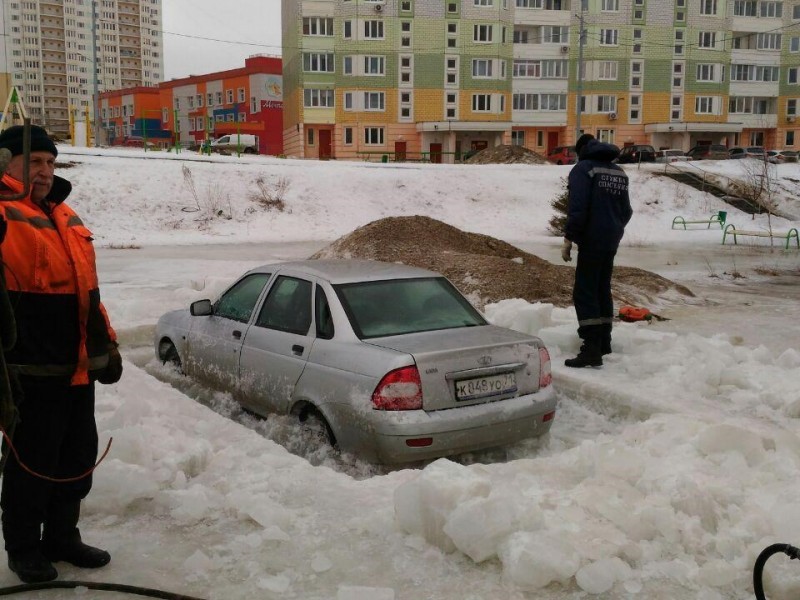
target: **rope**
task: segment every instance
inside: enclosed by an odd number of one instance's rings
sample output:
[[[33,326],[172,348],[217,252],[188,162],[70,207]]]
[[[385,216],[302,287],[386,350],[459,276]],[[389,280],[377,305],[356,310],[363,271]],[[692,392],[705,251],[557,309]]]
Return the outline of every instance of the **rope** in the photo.
[[[0,596],[6,596],[41,590],[86,588],[94,590],[123,593],[133,595],[144,596],[166,600],[205,600],[203,599],[189,596],[151,588],[112,583],[75,581],[50,581],[52,582],[34,583],[0,588]]]
[[[109,438],[106,448],[99,460],[92,467],[82,474],[74,477],[64,478],[55,478],[38,473],[30,468],[22,462],[16,449],[13,444],[11,438],[4,428],[0,424],[0,432],[21,468],[32,476],[48,481],[58,483],[66,483],[78,481],[87,477],[95,470],[106,457],[110,450],[113,438]]]

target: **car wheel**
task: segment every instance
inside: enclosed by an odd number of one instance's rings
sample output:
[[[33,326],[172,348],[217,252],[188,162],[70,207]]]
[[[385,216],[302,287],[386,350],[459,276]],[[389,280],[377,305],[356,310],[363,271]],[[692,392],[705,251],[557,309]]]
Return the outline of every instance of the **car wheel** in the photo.
[[[179,372],[183,373],[181,359],[174,345],[170,340],[163,343],[162,341],[160,354],[162,358],[162,364],[168,364],[174,366]]]
[[[328,445],[335,448],[337,444],[335,436],[330,426],[322,414],[316,408],[310,407],[301,413],[299,418],[303,429],[305,433],[314,439],[319,441],[320,445]]]

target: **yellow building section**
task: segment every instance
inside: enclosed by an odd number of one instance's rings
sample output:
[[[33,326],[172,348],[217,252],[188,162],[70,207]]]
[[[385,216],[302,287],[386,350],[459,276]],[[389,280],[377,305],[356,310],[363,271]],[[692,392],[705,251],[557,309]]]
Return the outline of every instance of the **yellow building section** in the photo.
[[[672,94],[665,92],[651,92],[641,94],[641,100],[640,100],[642,120],[643,123],[667,123],[671,121],[672,98]],[[626,96],[626,103],[623,105],[626,122],[629,115],[630,106],[629,97]]]
[[[511,95],[502,90],[460,90],[459,113],[459,121],[478,121],[482,122],[509,121],[511,118]],[[504,112],[474,111],[472,110],[474,94],[491,94],[492,98],[492,110],[496,111],[498,99],[502,95],[504,98]]]
[[[344,124],[357,123],[364,121],[380,125],[396,122],[398,113],[398,89],[392,88],[379,90],[375,89],[367,90],[363,89],[337,89],[335,93],[335,122]],[[368,92],[384,92],[384,110],[364,110],[364,95]],[[348,93],[352,94],[353,110],[345,110],[345,97]]]
[[[289,93],[284,95],[283,102],[283,122],[285,127],[290,127],[302,122],[303,117],[302,110],[302,88],[295,88]]]
[[[444,97],[445,91],[441,89],[423,89],[417,88],[414,92],[414,112],[415,120],[419,122],[432,121],[444,121]],[[454,92],[459,93],[455,89]]]
[[[335,108],[331,107],[331,108],[303,108],[304,116],[304,124],[335,124],[336,114]]]
[[[696,113],[696,97],[701,96],[706,97],[710,95],[706,94],[692,94],[688,93],[684,95],[683,114],[683,120],[689,122],[720,123],[727,123],[728,119],[728,95],[714,95],[715,101],[719,103],[719,107],[715,107],[716,114]]]

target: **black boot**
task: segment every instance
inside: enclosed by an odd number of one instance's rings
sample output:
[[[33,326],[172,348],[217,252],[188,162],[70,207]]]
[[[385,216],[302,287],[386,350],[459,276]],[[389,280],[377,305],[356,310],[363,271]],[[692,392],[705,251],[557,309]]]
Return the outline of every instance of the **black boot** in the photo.
[[[585,338],[578,355],[574,358],[565,360],[565,366],[574,368],[591,367],[600,367],[603,363],[600,348],[600,340],[595,336]]]
[[[611,338],[612,324],[605,324],[601,326],[600,341],[600,351],[602,356],[604,356],[612,353],[611,342]]]
[[[12,553],[8,555],[8,563],[10,570],[14,572],[23,583],[38,583],[52,581],[58,577],[58,573],[49,560],[43,556],[40,550],[36,549],[35,551],[31,551],[19,553]]]
[[[42,550],[46,558],[53,562],[64,561],[80,568],[101,568],[110,562],[110,555],[107,551],[87,545],[82,542],[80,532],[77,526],[80,513],[80,501],[54,505],[49,508],[47,518],[44,525],[42,540]]]
[[[66,562],[80,568],[99,568],[108,564],[111,559],[110,555],[107,551],[84,544],[79,538],[57,546],[46,546],[44,550],[45,555],[51,562]]]

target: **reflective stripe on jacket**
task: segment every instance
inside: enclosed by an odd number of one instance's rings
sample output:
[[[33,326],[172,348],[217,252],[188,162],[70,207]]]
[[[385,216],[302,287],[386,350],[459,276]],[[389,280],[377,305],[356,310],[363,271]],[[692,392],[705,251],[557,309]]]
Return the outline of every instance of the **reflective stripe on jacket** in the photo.
[[[8,223],[7,234],[1,246],[9,297],[16,318],[17,342],[6,354],[7,363],[19,373],[38,376],[69,376],[72,385],[89,384],[89,371],[104,368],[108,363],[108,345],[117,338],[101,302],[91,233],[70,207],[63,203],[72,188],[68,181],[56,176],[48,201],[52,210],[49,215],[28,198],[15,201],[0,201],[0,209]],[[6,174],[0,181],[6,190],[18,194],[23,184]]]

